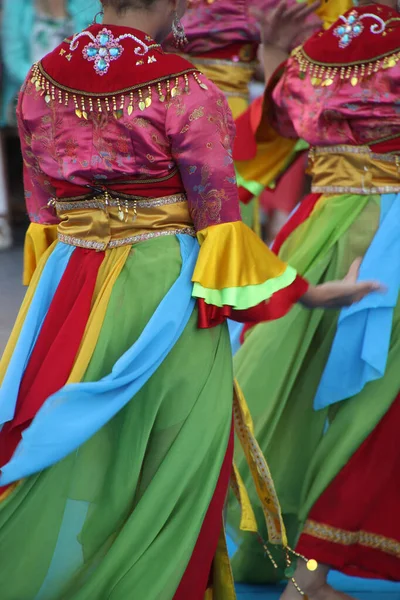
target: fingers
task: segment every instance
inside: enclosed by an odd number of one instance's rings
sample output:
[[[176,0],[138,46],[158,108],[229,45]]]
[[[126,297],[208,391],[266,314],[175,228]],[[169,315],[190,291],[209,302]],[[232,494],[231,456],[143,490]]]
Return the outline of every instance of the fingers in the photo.
[[[302,3],[301,4],[297,3],[295,5],[288,7],[286,4],[286,10],[283,17],[286,21],[293,20],[299,21],[304,21],[309,16],[320,6],[320,2],[316,2],[310,5]]]
[[[359,271],[362,263],[362,257],[358,257],[353,261],[347,274],[344,279],[345,281],[352,282],[356,282],[359,275]]]

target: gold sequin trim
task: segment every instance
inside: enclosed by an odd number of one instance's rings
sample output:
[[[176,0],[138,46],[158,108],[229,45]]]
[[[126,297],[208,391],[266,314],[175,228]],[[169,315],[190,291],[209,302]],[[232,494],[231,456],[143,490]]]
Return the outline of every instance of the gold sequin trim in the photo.
[[[356,61],[348,63],[325,63],[313,60],[308,56],[303,47],[298,47],[292,52],[292,56],[299,64],[299,78],[304,80],[307,76],[311,77],[311,84],[315,87],[330,87],[336,80],[347,81],[354,87],[362,80],[381,70],[384,70],[395,67],[400,60],[400,50],[392,51],[385,54],[375,57],[369,61]]]
[[[373,159],[379,160],[385,162],[397,164],[400,157],[394,154],[383,154],[375,153],[367,146],[336,145],[334,146],[329,146],[325,147],[323,146],[315,147],[311,148],[310,153],[310,158],[312,155],[335,154],[341,154],[345,153],[354,154],[364,154]]]
[[[105,202],[104,197],[100,196],[89,200],[73,201],[53,200],[52,205],[59,211],[65,211],[78,209],[99,209],[104,210],[107,206],[120,208],[121,202],[120,198],[115,199],[111,199]],[[145,199],[124,201],[124,207],[140,209],[153,208],[185,202],[187,199],[185,194],[176,194],[169,196],[162,197],[155,199]]]
[[[400,193],[400,186],[389,186],[367,187],[338,186],[316,186],[312,185],[312,193],[321,194],[355,194],[360,195],[383,194]]]
[[[105,243],[82,239],[59,233],[58,236],[58,240],[66,244],[78,247],[102,251],[107,249],[111,249],[146,241],[154,238],[175,235],[189,235],[192,237],[196,237],[196,232],[194,227],[186,227],[152,232],[144,234],[135,235],[124,238],[112,240],[107,243]]]
[[[365,531],[359,531],[353,532],[323,524],[313,520],[307,520],[304,528],[303,533],[322,540],[341,545],[346,546],[358,545],[377,550],[396,557],[400,559],[400,542],[394,539],[385,537],[380,535]]]
[[[190,93],[189,76],[191,76],[191,83],[195,82],[201,89],[208,90],[207,84],[199,78],[201,74],[195,67],[186,69],[180,72],[131,86],[114,92],[102,93],[91,93],[65,86],[59,83],[45,71],[40,61],[34,65],[31,72],[30,82],[48,105],[52,106],[58,104],[68,107],[72,103],[76,116],[80,119],[88,120],[91,113],[106,114],[111,114],[118,120],[125,116],[131,117],[134,111],[142,113],[152,105],[155,98],[161,103],[165,103],[181,93]],[[184,85],[179,87],[180,81]]]

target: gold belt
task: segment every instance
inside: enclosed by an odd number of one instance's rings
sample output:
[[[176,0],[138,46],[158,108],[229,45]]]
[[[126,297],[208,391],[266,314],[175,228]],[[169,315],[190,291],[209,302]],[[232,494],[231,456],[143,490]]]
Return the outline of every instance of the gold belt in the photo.
[[[400,156],[391,154],[379,154],[372,152],[368,147],[344,146],[320,147],[311,149],[309,157],[309,172],[312,177],[312,192],[326,194],[358,194],[362,195],[400,193]]]
[[[214,83],[229,97],[237,97],[249,100],[249,85],[253,79],[257,64],[255,61],[247,63],[242,61],[236,62],[230,60],[192,57],[184,56],[191,62],[209,79]]]
[[[53,199],[50,204],[55,207],[60,221],[58,228],[58,238],[61,242],[75,246],[97,250],[103,250],[136,243],[157,237],[169,235],[184,234],[195,236],[195,231],[190,215],[187,200],[185,194],[179,194],[151,199],[135,197],[113,197],[107,192],[92,198],[79,200],[75,199]]]

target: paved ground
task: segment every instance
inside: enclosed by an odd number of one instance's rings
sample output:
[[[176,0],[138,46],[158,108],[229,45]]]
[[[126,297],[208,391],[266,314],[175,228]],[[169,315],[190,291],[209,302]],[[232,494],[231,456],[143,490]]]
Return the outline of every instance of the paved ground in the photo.
[[[22,248],[18,247],[11,250],[0,252],[0,355],[2,354],[17,314],[24,295],[24,289],[21,283],[22,269]]]

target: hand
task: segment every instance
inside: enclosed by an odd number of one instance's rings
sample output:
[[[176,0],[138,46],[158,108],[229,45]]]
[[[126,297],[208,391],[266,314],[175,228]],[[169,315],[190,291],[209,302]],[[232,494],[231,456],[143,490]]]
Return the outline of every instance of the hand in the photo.
[[[319,0],[310,5],[303,3],[295,3],[292,7],[287,0],[281,0],[273,11],[264,12],[254,7],[250,8],[251,13],[256,19],[260,28],[262,44],[267,47],[272,47],[288,54],[293,45],[293,41],[301,36],[305,40],[307,37],[307,32],[315,29],[315,23],[311,24],[306,22],[307,17],[317,9],[321,5]]]
[[[367,281],[357,282],[357,280],[362,259],[358,258],[352,264],[347,275],[343,280],[330,282],[316,286],[311,286],[305,295],[301,298],[300,302],[305,306],[309,308],[342,308],[353,304],[359,301],[372,292],[384,292],[385,288],[377,282],[371,281]]]

